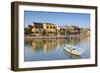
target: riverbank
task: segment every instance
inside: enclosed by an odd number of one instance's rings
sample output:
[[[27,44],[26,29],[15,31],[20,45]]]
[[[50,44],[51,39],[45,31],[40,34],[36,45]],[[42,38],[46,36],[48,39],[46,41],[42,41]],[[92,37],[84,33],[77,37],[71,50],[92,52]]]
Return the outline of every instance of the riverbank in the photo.
[[[72,35],[66,36],[62,35],[64,36],[60,35],[62,36],[25,36],[25,39],[62,39],[67,38],[80,37],[88,37],[90,36],[84,35]]]

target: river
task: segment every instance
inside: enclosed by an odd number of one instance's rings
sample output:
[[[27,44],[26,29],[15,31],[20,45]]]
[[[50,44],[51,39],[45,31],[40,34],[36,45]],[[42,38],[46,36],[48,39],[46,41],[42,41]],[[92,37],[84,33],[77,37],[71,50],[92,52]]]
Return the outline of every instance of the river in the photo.
[[[37,39],[25,40],[24,45],[24,60],[25,62],[30,61],[40,61],[55,60],[61,60],[74,59],[72,60],[77,59],[86,59],[90,58],[90,38],[88,37],[80,37],[82,38],[78,37],[72,37],[74,38],[59,39]],[[64,48],[65,44],[68,44],[76,46],[84,50],[84,51],[81,55],[81,57],[77,58],[78,57],[73,57],[73,56],[68,54],[64,52]]]

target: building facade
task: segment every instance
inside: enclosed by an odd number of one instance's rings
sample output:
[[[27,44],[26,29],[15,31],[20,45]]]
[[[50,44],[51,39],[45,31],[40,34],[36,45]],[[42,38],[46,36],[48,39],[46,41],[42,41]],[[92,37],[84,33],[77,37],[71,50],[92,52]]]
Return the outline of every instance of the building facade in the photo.
[[[48,23],[44,23],[43,26],[44,26],[43,31],[44,29],[44,35],[56,35],[56,25],[54,24]]]
[[[45,36],[49,35],[48,36],[52,35],[56,35],[56,25],[55,24],[47,23],[41,23],[33,22],[32,27],[32,35],[34,36],[47,35]]]
[[[86,35],[84,34],[88,35],[87,34],[89,35],[90,32],[88,28],[88,30],[84,28],[84,29],[79,28],[79,27],[74,25],[68,26],[57,26],[56,24],[48,23],[43,23],[33,22],[32,27],[32,36],[60,36],[61,35],[68,36],[72,35],[70,36],[75,35]]]
[[[33,22],[32,29],[32,35],[35,36],[39,36],[43,35],[43,26],[44,28],[43,23],[41,23]]]

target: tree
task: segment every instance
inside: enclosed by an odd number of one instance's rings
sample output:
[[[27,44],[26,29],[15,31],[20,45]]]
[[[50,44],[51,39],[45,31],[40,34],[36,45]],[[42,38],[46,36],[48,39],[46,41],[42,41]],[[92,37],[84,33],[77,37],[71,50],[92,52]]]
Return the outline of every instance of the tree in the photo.
[[[29,31],[29,36],[31,36],[32,32],[32,25],[28,25]]]
[[[29,28],[25,27],[24,30],[24,34],[27,35],[29,34]]]
[[[46,30],[44,28],[43,30],[43,36],[47,35],[46,34]]]

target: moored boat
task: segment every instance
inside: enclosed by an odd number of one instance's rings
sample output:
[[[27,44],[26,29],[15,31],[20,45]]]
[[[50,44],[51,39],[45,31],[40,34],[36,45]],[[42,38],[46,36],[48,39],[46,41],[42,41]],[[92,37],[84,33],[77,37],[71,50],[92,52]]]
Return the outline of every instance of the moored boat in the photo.
[[[80,58],[81,56],[81,52],[82,54],[81,50],[82,49],[75,46],[66,44],[64,48],[64,53],[70,54],[72,57]]]

